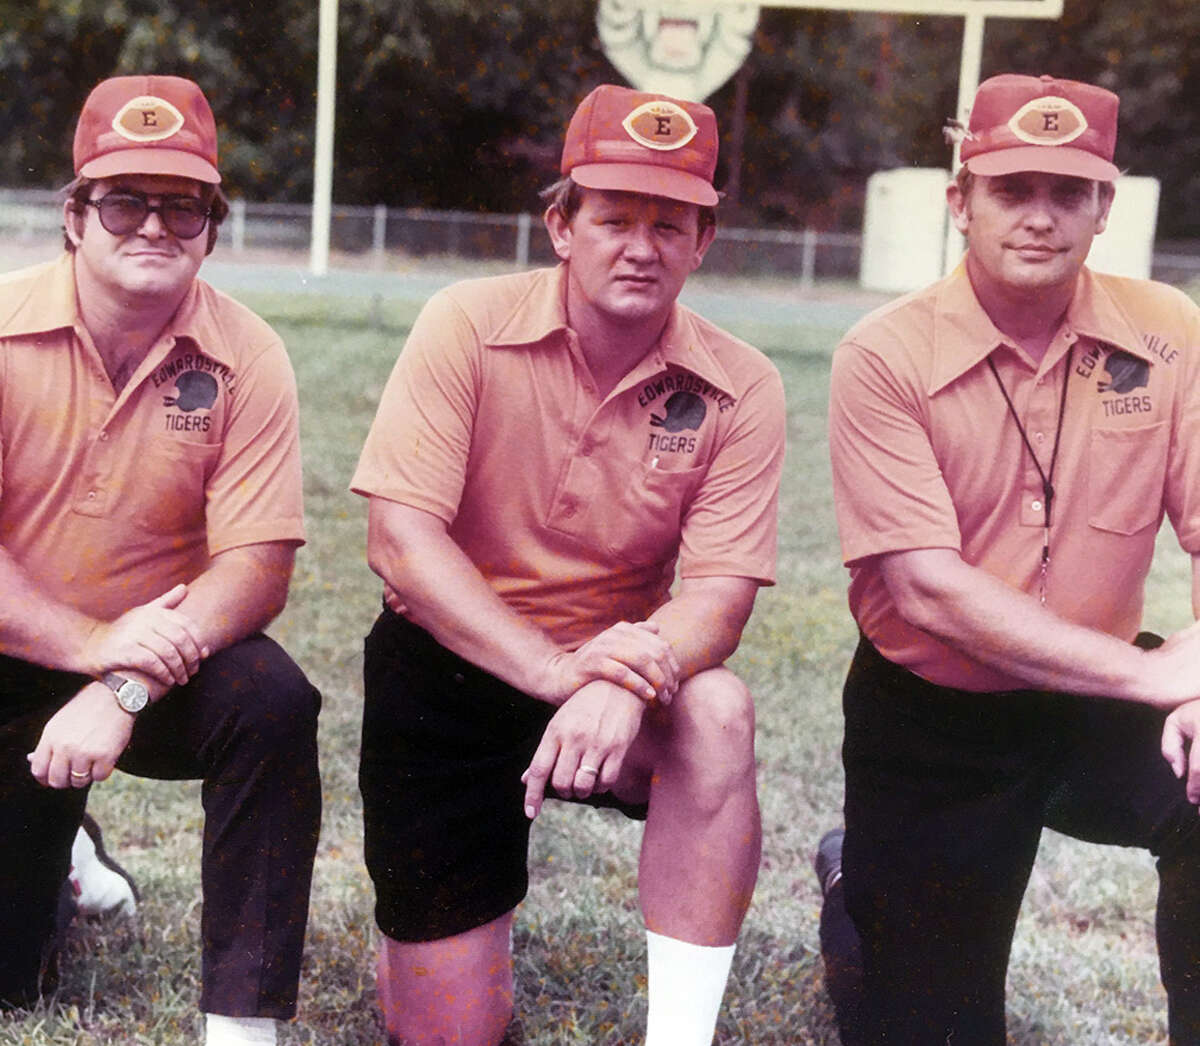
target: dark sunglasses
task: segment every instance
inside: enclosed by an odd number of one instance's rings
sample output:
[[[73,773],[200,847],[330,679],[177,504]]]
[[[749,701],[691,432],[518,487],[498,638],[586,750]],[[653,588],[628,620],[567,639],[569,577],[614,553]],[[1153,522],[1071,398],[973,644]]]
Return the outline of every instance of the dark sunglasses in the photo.
[[[128,235],[141,227],[151,213],[157,213],[168,232],[181,239],[193,239],[203,231],[210,215],[210,208],[197,198],[183,195],[160,196],[159,203],[151,205],[147,196],[134,191],[112,192],[97,200],[88,199],[85,203],[97,209],[102,227],[111,234],[117,236]]]

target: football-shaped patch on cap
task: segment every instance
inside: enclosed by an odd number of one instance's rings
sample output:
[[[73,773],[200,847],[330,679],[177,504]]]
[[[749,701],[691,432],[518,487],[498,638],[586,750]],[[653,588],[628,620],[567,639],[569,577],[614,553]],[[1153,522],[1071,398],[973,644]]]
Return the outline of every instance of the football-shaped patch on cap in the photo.
[[[164,99],[152,96],[139,96],[126,103],[113,118],[112,127],[119,134],[131,142],[145,142],[160,141],[177,133],[184,126],[184,117],[176,107]]]
[[[1018,139],[1029,144],[1048,146],[1065,145],[1079,138],[1088,128],[1088,123],[1082,111],[1069,100],[1053,95],[1034,99],[1024,105],[1013,115],[1008,124],[1009,128]]]
[[[635,141],[648,148],[660,150],[675,150],[687,145],[697,134],[698,128],[689,113],[677,104],[666,100],[654,100],[638,106],[622,121],[622,126]]]

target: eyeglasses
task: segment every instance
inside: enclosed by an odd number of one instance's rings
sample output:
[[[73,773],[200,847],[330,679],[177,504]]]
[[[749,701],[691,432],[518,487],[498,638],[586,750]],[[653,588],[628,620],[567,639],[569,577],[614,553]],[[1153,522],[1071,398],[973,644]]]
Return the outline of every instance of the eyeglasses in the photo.
[[[181,239],[193,239],[203,231],[210,215],[210,209],[198,198],[182,195],[161,196],[157,204],[152,205],[145,194],[127,191],[110,193],[97,200],[88,199],[85,203],[97,209],[102,227],[114,236],[128,235],[141,227],[152,212],[158,214],[163,225],[170,233]]]

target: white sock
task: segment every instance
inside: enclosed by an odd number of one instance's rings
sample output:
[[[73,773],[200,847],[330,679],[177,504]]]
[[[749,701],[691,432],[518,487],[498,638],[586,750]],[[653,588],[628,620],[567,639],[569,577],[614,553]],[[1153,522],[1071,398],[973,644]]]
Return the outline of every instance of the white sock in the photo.
[[[72,847],[70,879],[75,892],[79,911],[84,914],[100,914],[115,912],[128,915],[135,912],[137,904],[129,883],[120,875],[103,864],[97,856],[95,844],[86,831],[80,826]]]
[[[207,1013],[205,1041],[206,1046],[273,1046],[276,1042],[276,1020],[272,1018],[254,1017],[232,1017]]]
[[[692,944],[647,931],[648,954],[649,1006],[645,1046],[711,1046],[721,1003],[736,945],[712,947]]]

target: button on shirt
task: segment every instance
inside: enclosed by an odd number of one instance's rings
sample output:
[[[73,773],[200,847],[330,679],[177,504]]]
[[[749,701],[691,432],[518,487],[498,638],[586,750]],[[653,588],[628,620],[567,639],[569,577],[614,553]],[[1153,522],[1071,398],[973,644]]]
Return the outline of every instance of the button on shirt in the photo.
[[[1039,364],[1008,342],[979,305],[962,266],[942,282],[876,311],[848,333],[834,355],[829,431],[843,559],[851,569],[850,604],[858,625],[885,657],[940,685],[980,691],[1012,689],[1025,683],[969,658],[903,621],[883,581],[876,556],[910,549],[948,548],[1022,592],[1038,594],[1045,516],[1042,481],[986,361],[990,356],[1027,433],[1045,471],[1049,469],[1064,381],[1067,395],[1054,478],[1046,604],[1062,617],[1131,641],[1140,628],[1145,581],[1165,511],[1186,553],[1200,552],[1200,309],[1181,292],[1161,284],[1083,272],[1062,327]]]
[[[782,466],[785,419],[781,378],[766,356],[677,305],[660,342],[606,397],[598,395],[564,312],[564,268],[461,283],[438,294],[423,309],[385,389],[351,489],[422,509],[446,521],[451,536],[505,601],[565,645],[576,646],[617,620],[642,620],[667,598],[677,562],[681,576],[743,576],[767,585],[774,581],[778,484]]]
[[[54,262],[0,277],[0,543],[49,595],[90,614],[109,620],[202,572],[211,555],[242,544],[303,540],[297,408],[294,375],[279,337],[254,314],[197,279],[166,330],[120,392],[115,391],[77,311],[71,255]]]

